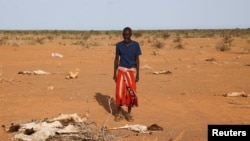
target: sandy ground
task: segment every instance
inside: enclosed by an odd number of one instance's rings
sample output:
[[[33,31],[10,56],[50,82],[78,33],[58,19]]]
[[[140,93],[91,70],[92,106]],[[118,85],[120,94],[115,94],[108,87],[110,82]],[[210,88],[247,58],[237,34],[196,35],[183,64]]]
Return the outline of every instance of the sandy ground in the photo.
[[[143,55],[141,57],[140,80],[137,85],[138,88],[137,93],[139,100],[139,107],[135,107],[132,112],[135,119],[133,123],[129,123],[125,120],[120,122],[115,122],[113,117],[110,113],[108,101],[108,97],[114,97],[115,87],[115,83],[112,79],[113,71],[113,62],[115,49],[114,42],[122,39],[119,37],[109,44],[102,44],[85,48],[70,44],[60,45],[53,42],[47,42],[41,45],[27,45],[23,44],[16,46],[4,45],[0,46],[0,70],[2,73],[0,77],[0,125],[8,125],[15,123],[56,117],[61,113],[69,114],[74,113],[82,115],[89,111],[91,120],[95,121],[100,128],[104,124],[109,128],[123,126],[126,124],[141,124],[146,125],[157,124],[163,128],[163,131],[153,133],[152,135],[144,134],[138,136],[132,134],[117,140],[124,141],[134,140],[143,141],[150,141],[154,140],[161,141],[175,140],[192,141],[207,141],[207,128],[208,124],[250,124],[250,99],[247,97],[225,97],[222,95],[231,92],[244,92],[250,95],[250,54],[242,53],[242,48],[250,45],[244,38],[234,38],[232,50],[225,52],[217,51],[214,47],[218,39],[214,38],[191,38],[183,40],[184,49],[174,49],[171,47],[172,41],[169,39],[165,40],[165,47],[157,49],[144,42],[141,46]],[[48,75],[27,75],[17,74],[21,71],[34,71],[41,70],[52,73]],[[76,68],[80,69],[80,73],[76,79],[65,80],[65,75],[71,70],[75,70]],[[0,129],[0,141],[6,141],[11,140],[15,133],[7,133]],[[172,74],[161,74],[157,75],[152,73],[161,70],[169,70]],[[62,54],[64,58],[53,58],[50,54],[54,52]],[[115,112],[114,103],[111,102],[112,112]]]

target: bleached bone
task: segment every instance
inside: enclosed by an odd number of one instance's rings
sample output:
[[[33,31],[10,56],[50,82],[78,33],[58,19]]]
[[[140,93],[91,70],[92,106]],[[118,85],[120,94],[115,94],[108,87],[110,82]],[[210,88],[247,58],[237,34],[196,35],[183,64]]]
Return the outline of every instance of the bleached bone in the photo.
[[[142,69],[148,69],[153,70],[153,68],[149,67],[151,66],[145,65],[140,68]]]
[[[34,73],[30,71],[21,71],[17,73],[19,74],[28,75],[32,75]]]
[[[148,130],[147,126],[138,124],[132,125],[125,124],[127,125],[124,126],[112,128],[107,129],[109,130],[122,129],[126,129],[140,133],[149,133],[147,134],[152,133]]]
[[[56,57],[63,58],[63,55],[55,52],[51,54],[52,57]]]
[[[64,121],[69,120],[74,120],[76,122],[83,122],[87,121],[87,117],[81,118],[81,117],[76,114],[78,113],[75,113],[71,114],[61,114],[57,117],[52,119],[51,121],[59,121],[66,120]]]
[[[172,72],[163,70],[161,71],[156,71],[152,73],[154,74],[172,74],[170,73]]]
[[[46,75],[51,74],[42,70],[37,70],[32,72],[34,73],[32,74],[39,75]]]
[[[57,134],[73,134],[78,133],[80,132],[78,127],[71,124],[69,124],[66,126],[63,125],[63,122],[68,122],[66,121],[80,123],[80,122],[84,122],[87,120],[87,116],[86,118],[82,118],[75,113],[73,114],[62,114],[59,116],[51,120],[47,120],[42,122],[36,122],[36,121],[28,123],[20,124],[20,126],[19,133],[14,136],[15,141],[16,140],[29,141],[46,141],[49,137],[53,137],[54,136]],[[33,129],[34,131],[35,132],[29,135],[25,134],[25,130],[29,130],[27,129]]]
[[[77,78],[78,75],[80,71],[80,69],[76,68],[75,71],[69,71],[68,75],[67,73],[66,75],[66,79],[73,79]]]
[[[236,97],[240,96],[245,97],[249,97],[249,95],[244,92],[231,92],[227,93],[223,96],[230,97]]]
[[[33,75],[31,74],[38,75],[47,75],[51,73],[47,72],[46,72],[42,70],[34,70],[36,71],[31,72],[33,71],[22,71],[18,72],[18,74],[29,75]]]

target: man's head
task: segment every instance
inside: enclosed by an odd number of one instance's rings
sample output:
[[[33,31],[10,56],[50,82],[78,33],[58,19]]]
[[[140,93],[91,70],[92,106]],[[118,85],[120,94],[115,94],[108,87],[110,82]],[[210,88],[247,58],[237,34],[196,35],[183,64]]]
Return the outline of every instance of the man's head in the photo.
[[[123,30],[123,37],[125,42],[128,43],[130,42],[132,34],[132,29],[129,27],[125,27]]]

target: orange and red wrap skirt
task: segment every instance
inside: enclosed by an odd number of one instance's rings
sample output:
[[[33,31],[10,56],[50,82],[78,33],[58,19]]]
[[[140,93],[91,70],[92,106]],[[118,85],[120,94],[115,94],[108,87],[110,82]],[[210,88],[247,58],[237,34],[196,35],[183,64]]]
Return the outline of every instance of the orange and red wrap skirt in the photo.
[[[138,100],[136,94],[136,90],[135,73],[135,69],[133,68],[130,69],[122,67],[118,67],[117,77],[116,82],[116,105],[119,106],[129,106],[133,107],[134,106],[138,106]]]

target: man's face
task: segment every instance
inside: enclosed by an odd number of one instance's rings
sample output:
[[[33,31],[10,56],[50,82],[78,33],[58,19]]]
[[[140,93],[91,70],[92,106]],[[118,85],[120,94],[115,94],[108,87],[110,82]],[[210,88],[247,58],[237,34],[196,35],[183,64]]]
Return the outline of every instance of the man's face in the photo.
[[[123,37],[125,42],[128,43],[130,42],[130,39],[132,34],[130,30],[125,30],[123,33]]]

